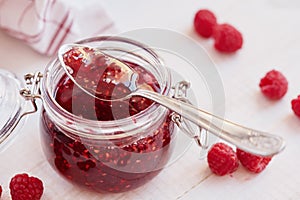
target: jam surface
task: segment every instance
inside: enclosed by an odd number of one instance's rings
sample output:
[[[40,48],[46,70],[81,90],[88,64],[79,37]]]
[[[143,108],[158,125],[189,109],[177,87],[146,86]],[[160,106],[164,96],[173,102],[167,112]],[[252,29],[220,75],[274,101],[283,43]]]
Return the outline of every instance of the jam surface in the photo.
[[[65,130],[62,129],[50,118],[45,110],[43,110],[41,123],[42,139],[44,143],[44,151],[52,166],[58,170],[63,176],[75,183],[86,186],[100,192],[124,192],[139,187],[155,177],[167,162],[171,151],[171,142],[173,135],[174,124],[170,120],[168,113],[151,125],[151,127],[146,129],[141,126],[140,133],[141,137],[137,139],[128,138],[112,140],[98,140],[75,138],[70,138]],[[86,119],[102,121],[111,121],[124,118],[131,117],[143,111],[154,103],[149,100],[141,97],[135,96],[127,100],[112,102],[99,100],[87,94],[79,88],[65,75],[58,82],[55,98],[61,107],[69,112]],[[160,89],[156,79],[152,74],[142,67],[132,63],[126,63],[136,70],[139,76],[139,82],[147,85],[154,91],[159,92]],[[127,93],[129,89],[122,85],[115,85],[111,82],[100,82],[95,85],[100,94],[107,98],[120,93]],[[82,68],[92,80],[93,76],[97,76],[99,68],[95,62],[92,62]],[[101,76],[112,76],[118,74],[118,66],[113,65],[105,71],[101,72]],[[83,81],[87,84],[95,84],[86,79],[86,75]],[[71,62],[76,64],[77,59]],[[121,134],[118,132],[110,134]]]

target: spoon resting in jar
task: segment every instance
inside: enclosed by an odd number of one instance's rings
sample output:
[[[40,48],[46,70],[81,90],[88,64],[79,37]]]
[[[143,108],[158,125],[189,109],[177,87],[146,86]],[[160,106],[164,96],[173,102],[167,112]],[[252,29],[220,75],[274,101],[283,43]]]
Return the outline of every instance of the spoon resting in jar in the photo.
[[[77,86],[87,94],[97,99],[104,101],[119,101],[128,99],[134,96],[140,96],[151,100],[175,112],[211,133],[240,148],[251,153],[263,156],[272,156],[282,151],[285,146],[284,140],[279,136],[245,127],[221,118],[198,108],[188,103],[155,92],[146,84],[138,83],[139,75],[135,70],[126,63],[110,55],[105,54],[100,49],[78,44],[67,44],[60,47],[58,53],[58,57],[61,64],[66,73],[73,82]],[[117,92],[109,94],[104,94],[99,91],[97,86],[100,79],[105,82],[109,82],[115,85],[122,89],[126,88],[126,92]],[[99,67],[97,73],[92,74],[90,78],[85,72],[92,69],[88,67],[96,63]],[[76,73],[80,70],[82,73]]]

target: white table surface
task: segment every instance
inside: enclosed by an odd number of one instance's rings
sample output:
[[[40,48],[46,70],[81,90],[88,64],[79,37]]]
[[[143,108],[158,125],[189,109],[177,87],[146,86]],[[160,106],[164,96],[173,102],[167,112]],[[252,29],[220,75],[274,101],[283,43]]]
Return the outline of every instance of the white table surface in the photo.
[[[266,170],[257,175],[249,173],[241,167],[231,176],[218,177],[212,174],[208,168],[206,160],[199,160],[199,150],[195,144],[173,165],[165,169],[152,181],[148,184],[130,192],[119,194],[100,194],[84,190],[74,186],[62,179],[47,163],[41,149],[37,122],[39,118],[38,114],[30,116],[25,125],[20,131],[22,135],[14,141],[13,145],[0,155],[0,183],[4,190],[3,199],[10,199],[8,193],[8,182],[15,173],[25,172],[39,177],[44,181],[45,191],[42,199],[210,199],[221,199],[225,200],[242,199],[257,200],[255,199],[273,200],[300,199],[300,158],[300,120],[291,112],[290,100],[300,94],[300,37],[300,3],[296,0],[249,0],[245,1],[233,0],[215,1],[217,0],[203,1],[190,0],[184,1],[161,1],[157,0],[147,1],[139,1],[129,0],[125,1],[111,0],[103,3],[120,31],[127,31],[147,27],[154,27],[174,30],[190,37],[205,48],[212,59],[215,63],[223,81],[225,96],[226,118],[251,127],[275,133],[285,138],[287,146],[282,153],[273,158]],[[244,35],[244,48],[234,55],[220,54],[214,50],[212,40],[205,40],[195,35],[192,30],[192,22],[195,12],[201,8],[208,8],[215,12],[220,22],[228,22],[237,27]],[[24,44],[0,31],[0,67],[12,71],[21,77],[25,73],[43,69],[50,59],[35,52]],[[265,73],[274,68],[280,70],[285,74],[289,82],[289,91],[281,101],[269,101],[261,95],[258,86],[259,80]]]

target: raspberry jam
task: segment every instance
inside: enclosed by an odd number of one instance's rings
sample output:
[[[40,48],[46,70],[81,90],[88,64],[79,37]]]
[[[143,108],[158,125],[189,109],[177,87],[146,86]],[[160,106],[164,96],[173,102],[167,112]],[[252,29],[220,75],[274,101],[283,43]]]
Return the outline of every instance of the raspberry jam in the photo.
[[[142,97],[135,96],[127,100],[112,102],[99,100],[87,94],[73,83],[68,76],[62,73],[59,64],[54,62],[49,66],[48,83],[56,84],[47,91],[53,95],[54,103],[44,104],[44,108],[41,114],[41,132],[44,151],[51,165],[61,174],[73,183],[90,188],[99,192],[124,192],[138,187],[146,183],[156,176],[167,163],[172,151],[172,140],[175,136],[174,125],[170,118],[170,111]],[[148,65],[128,60],[127,63],[139,73],[139,83],[146,85],[154,91],[159,92],[166,89],[160,84],[161,77],[153,75]],[[100,82],[97,87],[105,97],[127,93],[129,89],[124,86],[117,86],[112,83]],[[117,74],[117,67],[113,67],[102,74],[111,75]],[[89,78],[98,73],[89,68],[85,73]]]

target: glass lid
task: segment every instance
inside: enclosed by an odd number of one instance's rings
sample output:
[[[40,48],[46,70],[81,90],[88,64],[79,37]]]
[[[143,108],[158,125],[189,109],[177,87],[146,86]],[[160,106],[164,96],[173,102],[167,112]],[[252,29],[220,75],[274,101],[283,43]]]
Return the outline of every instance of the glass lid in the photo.
[[[22,116],[22,109],[25,102],[25,99],[21,96],[19,92],[21,87],[21,83],[19,79],[12,73],[2,69],[0,69],[0,113],[1,111],[0,120],[0,151],[2,151],[4,146],[8,142],[7,138],[9,137],[11,139],[13,134],[12,134],[19,120]]]

